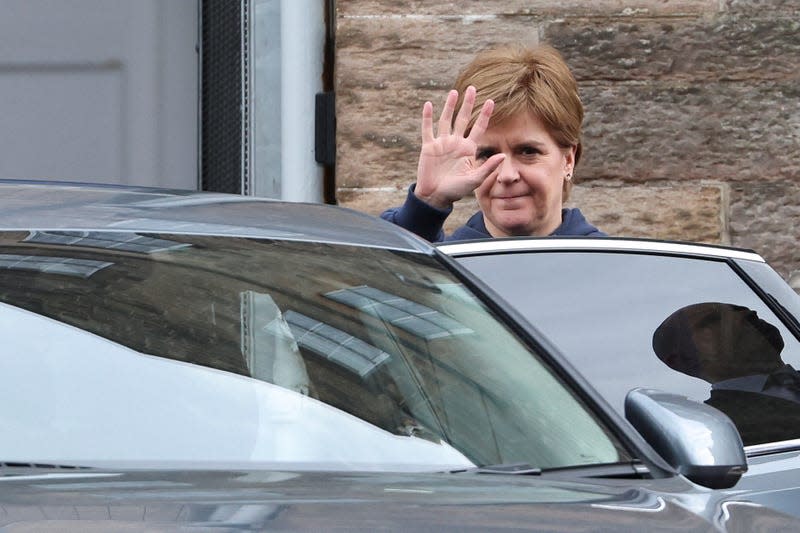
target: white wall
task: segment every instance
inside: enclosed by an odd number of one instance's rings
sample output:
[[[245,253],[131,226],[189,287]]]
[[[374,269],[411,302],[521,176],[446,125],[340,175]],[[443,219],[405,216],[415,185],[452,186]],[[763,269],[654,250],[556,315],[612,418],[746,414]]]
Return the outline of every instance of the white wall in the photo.
[[[0,178],[40,178],[143,185],[196,189],[198,150],[198,57],[195,49],[198,39],[198,0],[3,0],[0,23]]]

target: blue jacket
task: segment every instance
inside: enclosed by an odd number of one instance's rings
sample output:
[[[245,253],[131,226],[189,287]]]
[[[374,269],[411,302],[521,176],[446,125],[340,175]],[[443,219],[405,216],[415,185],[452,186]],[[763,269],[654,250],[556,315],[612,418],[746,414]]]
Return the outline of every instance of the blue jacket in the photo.
[[[434,207],[417,198],[414,194],[414,184],[409,188],[406,200],[403,206],[396,208],[391,208],[383,212],[380,217],[404,228],[431,242],[480,239],[492,238],[485,225],[482,211],[472,215],[465,225],[458,228],[449,236],[445,236],[442,226],[453,209],[443,210]],[[549,236],[581,236],[602,237],[607,235],[589,223],[578,208],[563,208],[562,213],[562,224]]]

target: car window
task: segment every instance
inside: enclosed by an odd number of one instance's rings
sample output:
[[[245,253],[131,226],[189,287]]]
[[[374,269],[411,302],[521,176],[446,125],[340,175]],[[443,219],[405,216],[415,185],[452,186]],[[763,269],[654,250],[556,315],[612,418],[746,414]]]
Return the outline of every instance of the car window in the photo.
[[[4,341],[0,350],[0,370],[7,385],[0,389],[0,420],[9,438],[0,446],[0,459],[92,465],[101,460],[117,464],[261,465],[321,469],[439,469],[522,461],[543,468],[627,461],[630,457],[603,424],[508,328],[431,256],[377,248],[240,238],[112,232],[7,232],[0,236],[0,327]]]
[[[796,292],[782,279],[778,273],[766,264],[752,261],[738,261],[737,264],[767,293],[769,297],[774,299],[775,303],[786,310],[790,317],[789,319],[795,321],[800,320],[800,295]]]
[[[549,252],[545,253],[515,253],[465,257],[459,260],[523,313],[533,326],[548,336],[616,409],[623,413],[625,394],[634,387],[651,387],[678,393],[720,408],[735,421],[746,445],[800,437],[800,380],[795,369],[800,369],[800,344],[784,324],[725,261],[629,253]]]

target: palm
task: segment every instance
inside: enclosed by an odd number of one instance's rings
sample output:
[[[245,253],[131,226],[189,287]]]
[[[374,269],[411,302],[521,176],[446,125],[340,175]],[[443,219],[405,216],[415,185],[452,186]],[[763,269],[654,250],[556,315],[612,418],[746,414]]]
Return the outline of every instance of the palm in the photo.
[[[494,105],[489,99],[484,105],[478,119],[467,136],[465,133],[475,100],[475,90],[470,86],[465,94],[464,102],[459,112],[452,129],[450,125],[458,93],[452,90],[447,99],[438,124],[438,135],[433,134],[432,106],[428,101],[423,108],[422,133],[422,146],[419,159],[417,181],[415,192],[417,196],[437,207],[447,207],[454,202],[471,193],[498,165],[502,158],[494,157],[479,165],[476,160],[477,145],[474,139],[485,131]]]
[[[463,197],[472,191],[471,183],[474,179],[475,169],[475,157],[477,145],[467,138],[450,135],[446,137],[439,137],[432,143],[424,144],[421,150],[418,171],[418,179],[440,190],[444,189],[450,192],[449,196]]]

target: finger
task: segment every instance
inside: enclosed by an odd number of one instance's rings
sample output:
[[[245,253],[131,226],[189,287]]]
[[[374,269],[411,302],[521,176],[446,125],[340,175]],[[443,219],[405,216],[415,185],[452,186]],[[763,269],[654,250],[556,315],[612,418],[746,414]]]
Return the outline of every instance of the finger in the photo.
[[[433,110],[432,103],[428,101],[424,103],[422,114],[421,134],[423,145],[434,141],[433,126],[433,118],[432,120]]]
[[[475,141],[476,138],[484,133],[488,127],[490,119],[494,109],[494,101],[488,98],[483,105],[480,113],[468,136],[469,139]]]
[[[464,94],[464,99],[455,121],[453,135],[463,136],[469,122],[473,109],[476,96],[476,89],[472,86],[468,86]]]
[[[451,123],[455,106],[458,96],[458,92],[454,90],[451,90],[448,95],[438,123],[438,136],[449,135],[451,130]]]
[[[505,154],[495,154],[489,158],[480,166],[474,171],[474,184],[475,188],[479,187],[488,180],[489,180],[494,176],[505,159]]]

